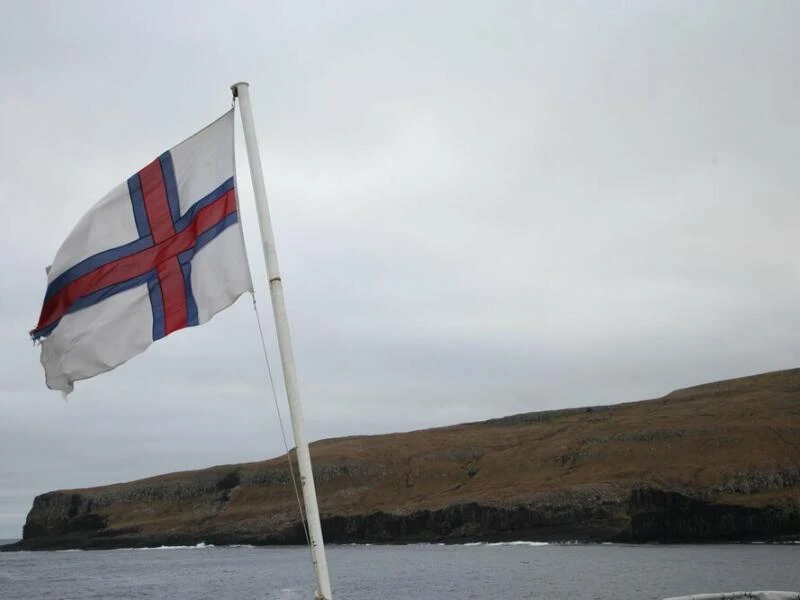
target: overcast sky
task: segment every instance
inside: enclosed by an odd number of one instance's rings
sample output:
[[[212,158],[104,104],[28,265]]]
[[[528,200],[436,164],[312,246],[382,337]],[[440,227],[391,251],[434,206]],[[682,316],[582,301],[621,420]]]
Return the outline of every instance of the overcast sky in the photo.
[[[37,322],[45,286],[45,267],[80,216],[113,186],[230,108],[230,84],[249,80],[277,241],[310,439],[417,429],[536,410],[646,399],[692,384],[799,366],[800,284],[798,265],[800,214],[800,3],[787,1],[541,2],[99,2],[5,2],[0,9],[0,199],[5,228],[0,244],[3,277],[0,309],[0,538],[18,536],[34,495],[55,489],[113,483],[171,471],[269,458],[284,451],[248,296],[206,325],[174,334],[114,371],[79,384],[67,403],[45,387],[39,355],[26,334]],[[237,118],[237,165],[246,240],[275,372],[280,371],[246,160]]]

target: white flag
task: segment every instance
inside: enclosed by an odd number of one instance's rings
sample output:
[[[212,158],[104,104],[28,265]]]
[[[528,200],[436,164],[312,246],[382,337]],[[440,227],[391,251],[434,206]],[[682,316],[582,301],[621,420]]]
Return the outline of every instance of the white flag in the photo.
[[[48,272],[48,284],[40,319],[30,336],[41,341],[41,359],[49,388],[69,393],[77,380],[86,379],[115,368],[145,350],[154,341],[184,327],[204,324],[216,313],[230,306],[242,293],[252,290],[236,198],[233,131],[233,108],[210,125],[163,154],[107,194],[85,214],[60,247]]]

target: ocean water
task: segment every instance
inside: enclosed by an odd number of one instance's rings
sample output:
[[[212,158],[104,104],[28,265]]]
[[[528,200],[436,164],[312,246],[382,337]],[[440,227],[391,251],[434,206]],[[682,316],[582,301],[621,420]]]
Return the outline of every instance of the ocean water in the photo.
[[[654,599],[674,595],[715,591],[760,590],[800,590],[800,544],[790,545],[551,545],[522,542],[499,544],[375,546],[366,545],[332,546],[327,548],[334,598],[343,600],[594,599]],[[4,600],[31,599],[83,600],[96,599],[162,599],[179,600],[244,599],[311,599],[313,595],[309,551],[302,547],[199,547],[79,551],[0,553],[0,597]]]

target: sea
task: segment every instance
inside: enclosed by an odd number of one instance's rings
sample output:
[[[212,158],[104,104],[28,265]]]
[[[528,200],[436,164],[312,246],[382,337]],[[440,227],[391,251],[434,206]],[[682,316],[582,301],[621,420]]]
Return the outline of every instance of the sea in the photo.
[[[599,545],[510,542],[455,545],[416,544],[412,545],[331,545],[326,548],[335,600],[457,600],[556,599],[641,600],[708,592],[769,590],[800,591],[800,544],[662,545]],[[313,589],[310,553],[306,547],[218,547],[202,544],[190,547],[170,547],[100,551],[65,551],[0,553],[0,599],[5,600],[30,599],[44,600],[135,599],[205,600],[232,599],[313,599]]]

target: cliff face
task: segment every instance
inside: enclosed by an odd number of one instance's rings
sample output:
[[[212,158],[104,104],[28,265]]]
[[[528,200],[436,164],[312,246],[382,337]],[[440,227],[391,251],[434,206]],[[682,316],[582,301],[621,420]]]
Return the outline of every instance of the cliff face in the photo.
[[[468,541],[510,539],[618,541],[698,541],[800,538],[800,373],[798,369],[709,384],[674,392],[660,399],[618,405],[523,414],[477,423],[399,434],[331,439],[313,444],[311,450],[326,542]],[[264,462],[223,466],[90,489],[50,492],[36,497],[17,548],[86,548],[199,543],[303,543],[304,537],[285,456]]]

